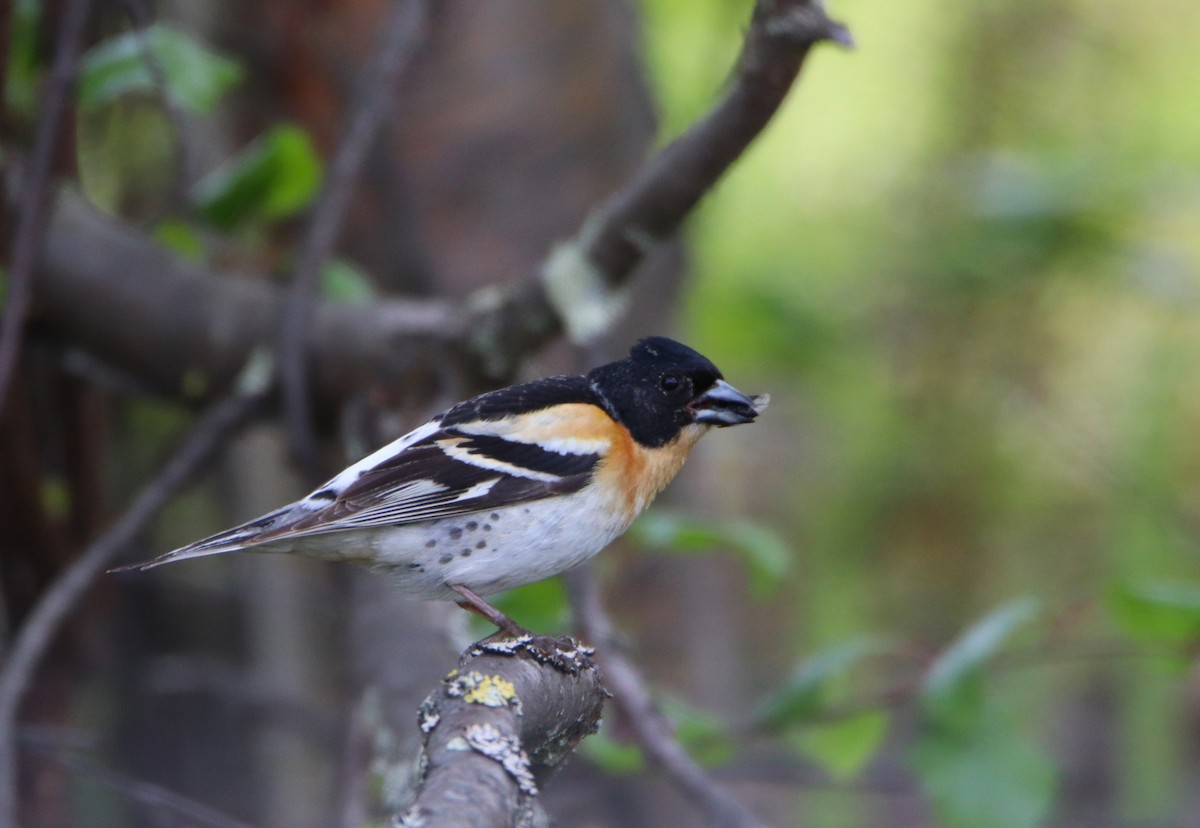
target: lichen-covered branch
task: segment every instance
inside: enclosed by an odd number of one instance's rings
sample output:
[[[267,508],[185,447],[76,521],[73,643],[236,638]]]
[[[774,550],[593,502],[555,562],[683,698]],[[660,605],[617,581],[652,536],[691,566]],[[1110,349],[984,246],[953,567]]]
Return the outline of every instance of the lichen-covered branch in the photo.
[[[525,636],[507,639],[498,634],[467,649],[457,667],[423,703],[418,719],[424,742],[415,801],[396,819],[396,825],[429,828],[486,828],[529,824],[540,788],[584,737],[596,731],[607,694],[589,651],[573,640]]]

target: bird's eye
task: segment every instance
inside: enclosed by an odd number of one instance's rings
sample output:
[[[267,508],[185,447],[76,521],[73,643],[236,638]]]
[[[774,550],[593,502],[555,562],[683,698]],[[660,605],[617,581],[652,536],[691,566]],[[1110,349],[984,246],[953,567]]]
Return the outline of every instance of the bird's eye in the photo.
[[[660,381],[660,386],[663,391],[670,393],[679,389],[682,384],[681,378],[675,374],[665,374]]]

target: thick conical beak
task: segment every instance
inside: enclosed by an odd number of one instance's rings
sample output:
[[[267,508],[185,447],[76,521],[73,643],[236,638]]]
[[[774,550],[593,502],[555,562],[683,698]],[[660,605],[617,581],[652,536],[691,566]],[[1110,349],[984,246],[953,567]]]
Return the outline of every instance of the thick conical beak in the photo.
[[[718,380],[714,386],[693,401],[691,406],[697,422],[724,427],[752,422],[766,406],[769,399],[764,395],[753,397],[744,394],[723,380]]]

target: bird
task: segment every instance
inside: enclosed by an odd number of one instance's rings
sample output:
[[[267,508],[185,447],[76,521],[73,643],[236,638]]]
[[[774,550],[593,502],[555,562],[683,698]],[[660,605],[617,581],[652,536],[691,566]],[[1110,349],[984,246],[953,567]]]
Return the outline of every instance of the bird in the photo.
[[[354,562],[390,574],[401,593],[418,598],[452,600],[511,634],[523,629],[483,597],[557,575],[593,557],[622,533],[676,475],[696,443],[710,429],[750,423],[767,407],[768,395],[748,396],[730,385],[709,358],[667,337],[653,336],[638,341],[624,359],[599,366],[585,375],[548,377],[487,392],[457,404],[352,465],[299,500],[247,522],[143,562],[120,567],[111,571],[145,570],[175,561],[244,550],[293,553],[325,560]]]

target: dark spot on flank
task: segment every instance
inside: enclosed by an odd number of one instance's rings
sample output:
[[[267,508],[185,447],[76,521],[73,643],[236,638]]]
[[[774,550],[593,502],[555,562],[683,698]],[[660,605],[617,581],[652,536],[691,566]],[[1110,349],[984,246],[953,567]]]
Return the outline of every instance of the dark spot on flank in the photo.
[[[336,492],[331,489],[324,489],[314,493],[310,497],[310,499],[319,500],[334,500],[336,497]]]
[[[460,552],[460,556],[465,558],[471,556],[471,550],[463,548]]]
[[[493,527],[489,524],[484,523],[483,527],[482,527],[484,531],[491,531]]]
[[[479,524],[475,521],[470,521],[465,524],[466,530],[470,531],[474,531],[479,528]]]
[[[450,563],[454,556],[450,553],[444,553],[438,559],[439,563],[444,565]]]
[[[433,539],[426,541],[425,546],[427,548],[433,548],[437,546],[437,541]]]
[[[455,527],[449,530],[449,537],[456,540],[460,538],[463,533],[463,529],[460,527]]]
[[[491,513],[490,518],[493,521],[497,521],[501,518],[500,517],[499,513],[495,512]]]
[[[487,547],[487,542],[481,539],[476,545],[476,549],[483,549]]]
[[[418,562],[412,562],[408,564],[408,568],[411,569],[418,570],[422,569],[422,565]]]

